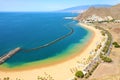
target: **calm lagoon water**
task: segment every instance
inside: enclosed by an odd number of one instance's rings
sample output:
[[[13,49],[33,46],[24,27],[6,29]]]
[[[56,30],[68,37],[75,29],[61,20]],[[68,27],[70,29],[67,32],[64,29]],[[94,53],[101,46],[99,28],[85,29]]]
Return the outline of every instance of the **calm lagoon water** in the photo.
[[[22,13],[0,13],[0,56],[1,56],[13,49],[17,47],[21,47],[22,49],[21,51],[17,53],[8,60],[4,63],[6,63],[10,66],[13,67],[17,65],[18,66],[24,64],[33,62],[38,61],[44,60],[61,55],[69,54],[64,52],[75,48],[72,47],[72,45],[86,43],[85,39],[84,41],[83,39],[87,36],[88,36],[90,32],[76,24],[78,23],[77,21],[69,20],[64,19],[64,17],[70,16],[73,17],[77,16],[79,14],[65,13],[24,13],[20,12]],[[71,27],[74,29],[74,33],[66,38],[58,42],[47,47],[29,52],[25,52],[22,50],[26,50],[40,46],[50,42],[60,37],[65,35],[71,31],[66,27]]]

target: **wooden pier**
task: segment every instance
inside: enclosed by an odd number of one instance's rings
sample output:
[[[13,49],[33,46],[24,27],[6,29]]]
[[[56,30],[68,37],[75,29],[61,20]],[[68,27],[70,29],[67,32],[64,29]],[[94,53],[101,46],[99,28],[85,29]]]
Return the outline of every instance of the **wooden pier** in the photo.
[[[11,57],[19,51],[22,49],[19,47],[18,47],[16,48],[13,50],[12,50],[6,54],[0,57],[0,64],[2,64]]]

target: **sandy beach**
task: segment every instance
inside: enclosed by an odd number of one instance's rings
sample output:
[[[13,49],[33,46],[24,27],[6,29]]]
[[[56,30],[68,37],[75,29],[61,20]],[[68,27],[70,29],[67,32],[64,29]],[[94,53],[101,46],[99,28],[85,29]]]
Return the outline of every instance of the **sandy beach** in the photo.
[[[55,80],[68,80],[73,77],[74,77],[74,75],[75,71],[79,70],[83,70],[84,68],[87,64],[85,63],[87,59],[91,56],[93,56],[89,53],[96,48],[96,44],[99,43],[99,42],[103,36],[101,34],[99,30],[94,28],[95,27],[90,26],[80,23],[78,24],[92,31],[93,33],[92,37],[86,45],[83,50],[77,51],[75,53],[76,55],[71,57],[68,59],[52,65],[47,66],[34,69],[28,70],[16,71],[18,70],[11,72],[13,71],[0,71],[0,78],[3,79],[5,77],[10,77],[10,79],[14,80],[18,79],[25,80],[37,80],[38,78],[38,76],[44,76],[42,77],[46,76],[44,77],[48,76],[51,77]]]

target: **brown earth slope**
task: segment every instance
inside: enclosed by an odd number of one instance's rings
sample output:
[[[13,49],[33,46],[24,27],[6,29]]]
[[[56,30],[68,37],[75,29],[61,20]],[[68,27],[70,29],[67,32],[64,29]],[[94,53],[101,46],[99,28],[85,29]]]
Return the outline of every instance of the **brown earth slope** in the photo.
[[[94,15],[102,17],[110,16],[114,18],[115,19],[120,19],[120,4],[113,6],[109,8],[97,8],[93,7],[89,8],[89,9],[78,16],[77,19],[80,20],[88,18],[90,16]]]

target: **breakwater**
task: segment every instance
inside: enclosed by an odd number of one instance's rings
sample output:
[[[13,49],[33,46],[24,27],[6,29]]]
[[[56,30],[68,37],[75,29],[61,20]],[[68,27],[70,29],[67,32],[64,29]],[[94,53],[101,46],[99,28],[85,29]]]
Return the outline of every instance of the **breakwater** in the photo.
[[[0,57],[0,64],[2,64],[11,57],[19,51],[22,49],[19,47],[18,47],[16,48],[13,50],[12,50],[6,54]]]
[[[55,43],[60,41],[61,40],[62,40],[67,37],[71,35],[72,33],[73,35],[74,29],[71,27],[66,27],[71,31],[65,35],[54,40],[48,43],[38,47],[29,49],[28,50],[24,50],[22,49],[24,52],[29,52],[34,50],[38,50],[39,49],[44,48],[53,44],[55,44]],[[6,54],[0,57],[0,64],[2,64],[10,58],[19,51],[22,50],[20,49],[22,48],[18,47],[12,50]]]
[[[47,47],[53,44],[55,44],[55,43],[60,41],[61,40],[62,40],[67,37],[71,35],[72,33],[73,35],[74,29],[71,27],[66,27],[71,31],[69,33],[63,36],[52,41],[41,46],[35,48],[27,49],[29,50],[24,50],[24,52],[29,52],[35,50],[36,50]]]

